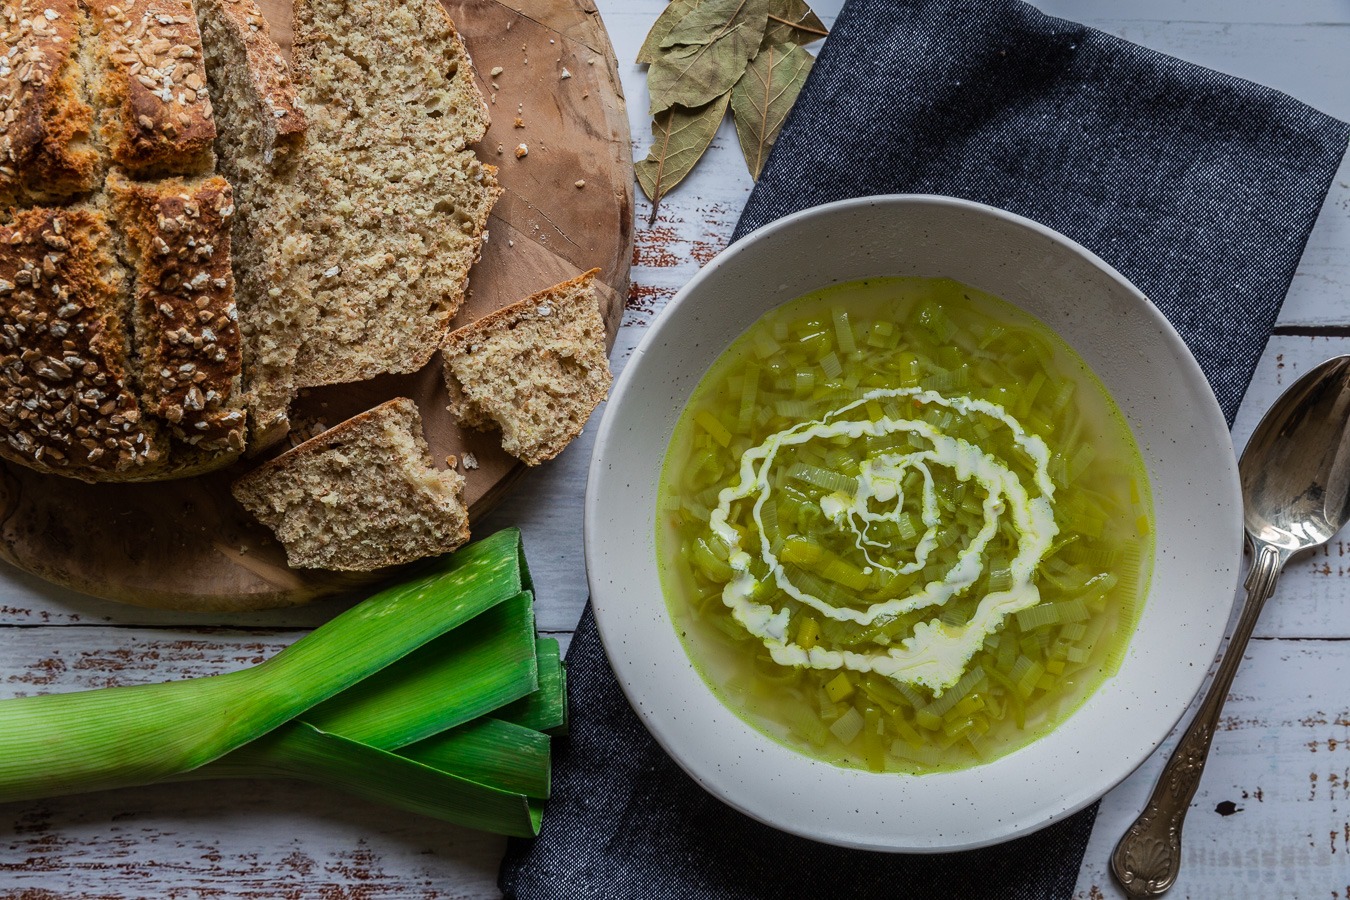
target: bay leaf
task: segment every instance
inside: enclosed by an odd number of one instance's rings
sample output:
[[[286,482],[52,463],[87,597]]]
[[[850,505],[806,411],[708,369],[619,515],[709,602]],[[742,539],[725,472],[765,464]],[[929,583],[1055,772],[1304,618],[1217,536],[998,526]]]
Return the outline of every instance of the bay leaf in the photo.
[[[759,49],[767,23],[768,0],[702,0],[698,7],[686,15],[660,43],[661,52],[648,69],[649,113],[653,115],[677,105],[692,109],[700,108],[731,89]]]
[[[827,35],[827,29],[819,18],[804,0],[771,0],[768,11],[768,21],[761,47],[766,48],[773,45],[793,43],[803,45],[819,40]]]
[[[719,39],[724,31],[738,23],[753,23],[761,18],[766,22],[772,0],[703,0],[696,8],[682,18],[659,44],[663,49],[678,45],[707,44]],[[763,27],[757,29],[758,37],[762,37]]]
[[[658,17],[646,37],[637,54],[636,62],[640,64],[652,64],[659,54],[661,43],[682,19],[699,6],[702,0],[672,0]]]
[[[726,112],[730,98],[729,91],[709,102],[695,109],[673,106],[655,116],[652,123],[653,143],[646,157],[635,165],[638,183],[653,205],[651,217],[654,222],[660,200],[689,173],[711,143]]]
[[[731,91],[731,105],[739,142],[751,175],[757,180],[782,126],[798,95],[814,60],[811,54],[795,43],[773,45],[760,51]]]

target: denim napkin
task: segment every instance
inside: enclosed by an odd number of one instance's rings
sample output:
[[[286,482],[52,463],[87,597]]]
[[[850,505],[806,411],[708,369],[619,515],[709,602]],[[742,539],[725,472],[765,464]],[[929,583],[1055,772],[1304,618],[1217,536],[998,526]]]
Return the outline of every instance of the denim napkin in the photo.
[[[1071,22],[1045,16],[1016,0],[847,0],[748,203],[734,237],[803,208],[848,197],[901,192],[946,194],[977,200],[1038,220],[1085,244],[1128,277],[1168,316],[1197,357],[1231,425],[1350,135],[1350,127],[1275,91],[1177,60]],[[506,898],[843,898],[892,897],[1026,900],[1071,897],[1096,812],[1095,806],[1033,834],[987,849],[935,856],[900,856],[841,850],[781,833],[737,813],[705,793],[663,753],[638,722],[613,678],[588,609],[568,653],[573,733],[556,751],[553,791],[538,840],[512,840],[499,876]]]

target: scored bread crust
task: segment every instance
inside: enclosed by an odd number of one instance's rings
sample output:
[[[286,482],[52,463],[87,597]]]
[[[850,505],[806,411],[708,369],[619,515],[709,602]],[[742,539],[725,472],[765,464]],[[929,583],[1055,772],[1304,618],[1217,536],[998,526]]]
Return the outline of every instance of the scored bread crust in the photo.
[[[212,106],[207,93],[201,40],[193,8],[187,0],[81,0],[90,15],[94,54],[102,66],[91,90],[99,106],[99,129],[113,163],[138,176],[209,172],[215,163],[212,148],[216,135]]]
[[[231,292],[211,282],[228,260],[228,185],[216,176],[191,186],[178,181],[136,184],[113,172],[111,204],[125,220],[126,239],[140,249],[124,251],[135,267],[135,304],[127,306],[134,279],[113,250],[119,239],[106,210],[89,205],[21,210],[0,231],[0,429],[5,435],[0,456],[37,470],[92,481],[147,481],[198,474],[225,466],[237,458],[244,445],[244,414],[237,407],[239,367],[237,327],[228,319],[233,310]],[[200,260],[195,251],[214,242],[222,247]],[[197,279],[199,288],[178,290],[179,284]]]
[[[81,97],[82,70],[78,57],[82,14],[75,0],[21,0],[5,4],[4,22],[0,22],[0,139],[0,203],[10,207],[20,200],[45,202],[93,189],[99,172],[98,152],[89,143],[94,111]]]
[[[414,401],[400,396],[345,421],[278,456],[235,481],[231,489],[237,501],[274,532],[285,548],[290,566],[351,571],[369,571],[451,551],[469,540],[468,514],[461,501],[464,479],[456,471],[435,469],[422,431],[420,415]]]
[[[120,298],[124,294],[126,277],[112,252],[112,236],[105,215],[94,208],[79,207],[62,209],[34,208],[18,212],[11,223],[0,227],[0,428],[6,433],[0,455],[39,471],[95,480],[135,477],[160,465],[165,457],[165,440],[155,423],[142,417],[130,372]]]
[[[244,450],[246,417],[241,407],[241,364],[240,341],[230,268],[230,222],[234,209],[230,185],[221,176],[210,176],[191,184],[180,179],[135,183],[114,170],[106,183],[135,271],[134,319],[143,408],[166,422],[172,437],[200,451],[222,451],[215,463],[224,466]]]
[[[595,268],[577,277],[534,294],[450,333],[443,344],[443,370],[451,411],[462,424],[482,430],[501,429],[503,449],[532,467],[556,456],[580,433],[591,413],[606,396],[612,380],[605,349],[606,333],[594,281],[600,270]]]

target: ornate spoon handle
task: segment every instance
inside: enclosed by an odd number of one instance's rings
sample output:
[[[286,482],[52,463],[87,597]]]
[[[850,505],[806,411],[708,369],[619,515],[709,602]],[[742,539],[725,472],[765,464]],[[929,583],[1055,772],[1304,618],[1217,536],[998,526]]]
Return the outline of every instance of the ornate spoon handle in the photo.
[[[1158,896],[1173,886],[1180,868],[1181,833],[1184,819],[1199,783],[1217,722],[1234,676],[1265,600],[1271,596],[1286,558],[1276,547],[1253,540],[1253,564],[1245,584],[1247,593],[1240,617],[1215,677],[1196,714],[1168,760],[1143,811],[1118,842],[1111,858],[1111,870],[1130,897],[1140,898]]]

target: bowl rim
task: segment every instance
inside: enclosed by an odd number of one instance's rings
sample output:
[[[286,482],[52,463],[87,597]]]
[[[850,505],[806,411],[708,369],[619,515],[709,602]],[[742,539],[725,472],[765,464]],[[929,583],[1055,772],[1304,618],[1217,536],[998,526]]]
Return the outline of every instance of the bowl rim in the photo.
[[[1227,577],[1232,598],[1221,612],[1219,628],[1211,642],[1216,652],[1225,635],[1237,597],[1242,562],[1241,491],[1230,431],[1207,379],[1179,332],[1150,299],[1125,276],[1087,247],[1042,223],[990,205],[966,199],[934,194],[880,194],[841,200],[805,208],[759,228],[723,249],[684,285],[650,323],[613,386],[597,432],[588,471],[583,511],[583,542],[588,586],[601,642],[620,688],[645,729],[680,768],[714,797],[751,818],[785,832],[824,843],[864,850],[906,853],[953,852],[995,845],[1037,831],[1083,810],[1126,779],[1156,752],[1186,714],[1208,677],[1209,665],[1196,665],[1181,684],[1188,702],[1178,703],[1168,719],[1168,727],[1110,777],[1060,797],[1054,813],[1034,821],[1018,822],[995,836],[901,846],[892,842],[872,843],[814,829],[805,824],[772,819],[730,797],[717,783],[709,783],[672,745],[668,735],[652,725],[650,714],[621,673],[627,662],[607,637],[605,603],[595,601],[606,593],[600,577],[600,558],[594,537],[602,511],[597,493],[607,462],[606,449],[615,436],[620,410],[636,381],[640,361],[658,341],[665,339],[663,332],[702,285],[739,253],[808,221],[857,208],[877,206],[933,206],[954,208],[992,217],[1033,232],[1082,259],[1131,295],[1158,330],[1160,339],[1171,346],[1186,378],[1209,388],[1203,397],[1205,436],[1223,450],[1210,473],[1223,494],[1215,501],[1239,513],[1207,527],[1231,532],[1233,549],[1227,570],[1215,570],[1216,579]],[[855,771],[815,760],[844,772]],[[739,335],[728,335],[728,343]]]

